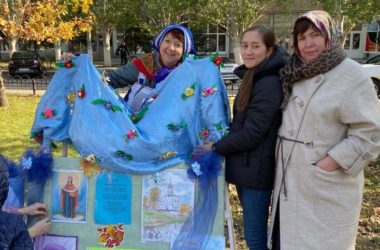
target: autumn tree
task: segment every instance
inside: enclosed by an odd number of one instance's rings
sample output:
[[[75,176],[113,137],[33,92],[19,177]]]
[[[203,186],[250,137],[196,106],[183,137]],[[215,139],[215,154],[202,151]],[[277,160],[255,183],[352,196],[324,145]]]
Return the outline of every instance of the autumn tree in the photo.
[[[7,97],[5,93],[5,88],[4,81],[2,75],[2,71],[0,68],[0,107],[5,107],[9,106],[9,103]]]
[[[149,195],[149,199],[151,204],[153,208],[156,208],[156,206],[159,200],[160,196],[160,189],[156,187],[153,187],[150,191]]]
[[[87,14],[92,0],[45,0],[43,1],[38,1],[31,4],[27,11],[27,18],[23,24],[23,28],[21,31],[21,37],[27,41],[34,41],[38,44],[44,41],[50,43],[54,43],[56,50],[56,60],[60,55],[60,46],[58,46],[61,40],[66,41],[71,40],[82,32],[91,31],[91,25],[93,21],[93,17],[91,14],[85,15],[78,15],[81,9],[81,13]]]
[[[344,36],[344,41],[352,30],[359,24],[372,22],[375,18],[380,16],[380,0],[314,0],[313,3],[319,6],[324,10],[331,14],[337,24],[343,32]]]
[[[199,17],[204,19],[206,23],[217,25],[225,30],[227,35],[231,40],[234,54],[234,58],[237,63],[241,63],[240,50],[240,38],[244,30],[256,22],[263,15],[265,10],[272,4],[275,3],[281,4],[285,1],[277,0],[259,0],[255,1],[247,0],[209,0],[211,1],[206,1],[204,6],[199,14]]]
[[[110,43],[111,33],[116,27],[122,18],[125,13],[125,9],[129,8],[129,0],[95,0],[91,7],[91,11],[95,17],[95,21],[94,28],[102,35],[103,39],[103,46],[104,66],[111,66],[111,47]]]
[[[27,16],[26,13],[28,12],[31,3],[30,0],[0,0],[0,28],[4,33],[8,39],[9,49],[9,58],[12,54],[16,49],[16,45],[22,31],[23,24]]]
[[[204,8],[204,4],[208,1],[200,0],[179,0],[175,1],[165,0],[158,0],[136,1],[131,0],[128,4],[128,11],[136,14],[135,18],[136,18],[139,24],[140,28],[147,30],[151,34],[156,34],[165,26],[173,23],[184,24],[188,24],[189,26],[197,21],[196,17],[201,8]]]

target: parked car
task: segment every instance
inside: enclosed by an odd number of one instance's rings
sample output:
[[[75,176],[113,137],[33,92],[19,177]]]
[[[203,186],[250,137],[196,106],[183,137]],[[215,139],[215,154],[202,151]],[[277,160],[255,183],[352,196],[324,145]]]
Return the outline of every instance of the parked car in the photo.
[[[9,61],[8,68],[10,76],[21,75],[40,76],[45,73],[45,68],[43,65],[41,56],[36,52],[32,51],[17,51],[12,54],[12,55]]]
[[[221,66],[220,71],[221,69],[221,73],[223,80],[229,82],[234,83],[239,79],[234,73],[234,69],[240,65],[237,64],[232,62],[229,58],[225,57],[223,57],[223,66]]]
[[[371,56],[362,62],[364,64],[379,64],[380,60],[380,54],[372,56]]]
[[[364,67],[368,74],[371,78],[374,84],[374,86],[377,92],[378,97],[380,98],[380,54],[378,57],[379,60],[375,61],[375,57],[373,57],[374,60],[370,61],[372,63],[365,63],[361,65]],[[377,59],[377,56],[376,57]]]

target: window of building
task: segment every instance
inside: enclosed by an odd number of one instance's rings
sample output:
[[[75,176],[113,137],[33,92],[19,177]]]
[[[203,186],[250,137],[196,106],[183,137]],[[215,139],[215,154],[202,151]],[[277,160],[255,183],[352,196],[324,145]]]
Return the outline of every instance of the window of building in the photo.
[[[202,43],[198,48],[199,52],[212,53],[218,52],[222,54],[227,53],[228,53],[228,41],[226,31],[225,29],[219,26],[211,24],[208,24],[204,34],[202,34]]]

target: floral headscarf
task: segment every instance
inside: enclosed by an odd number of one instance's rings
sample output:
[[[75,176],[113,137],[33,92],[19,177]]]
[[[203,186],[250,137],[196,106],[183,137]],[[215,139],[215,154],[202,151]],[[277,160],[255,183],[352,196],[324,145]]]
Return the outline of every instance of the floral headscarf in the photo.
[[[183,32],[184,36],[184,53],[191,54],[196,54],[196,49],[195,51],[193,36],[191,31],[185,27],[181,25],[177,24],[173,24],[166,26],[162,29],[154,40],[152,45],[155,50],[158,51],[163,40],[163,39],[168,32],[175,29],[180,30]]]
[[[342,33],[338,28],[335,22],[330,15],[330,14],[324,11],[320,10],[314,10],[305,13],[297,19],[294,26],[296,26],[298,22],[299,21],[303,19],[307,19],[313,23],[318,30],[322,33],[326,34],[327,38],[327,47],[330,47],[341,42],[342,37]]]

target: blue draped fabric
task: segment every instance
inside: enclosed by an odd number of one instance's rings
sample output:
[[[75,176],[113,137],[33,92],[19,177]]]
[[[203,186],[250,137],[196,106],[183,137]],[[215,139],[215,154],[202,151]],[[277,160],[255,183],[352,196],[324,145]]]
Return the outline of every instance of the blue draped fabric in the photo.
[[[45,94],[38,105],[32,130],[32,134],[43,133],[43,145],[48,148],[53,141],[71,142],[83,158],[93,153],[99,161],[98,165],[102,167],[134,174],[142,174],[155,173],[165,168],[176,165],[187,159],[193,150],[194,146],[202,144],[204,140],[216,141],[225,134],[229,121],[229,106],[225,86],[217,66],[208,58],[196,60],[188,57],[163,80],[159,83],[153,91],[151,99],[139,114],[134,114],[141,119],[134,123],[131,118],[132,114],[127,110],[124,100],[108,85],[90,61],[87,55],[82,55],[73,59],[73,68],[60,68],[53,78]],[[75,95],[71,102],[67,100],[70,93]],[[126,136],[132,132],[137,136],[131,137]],[[77,93],[82,90],[82,99]]]

